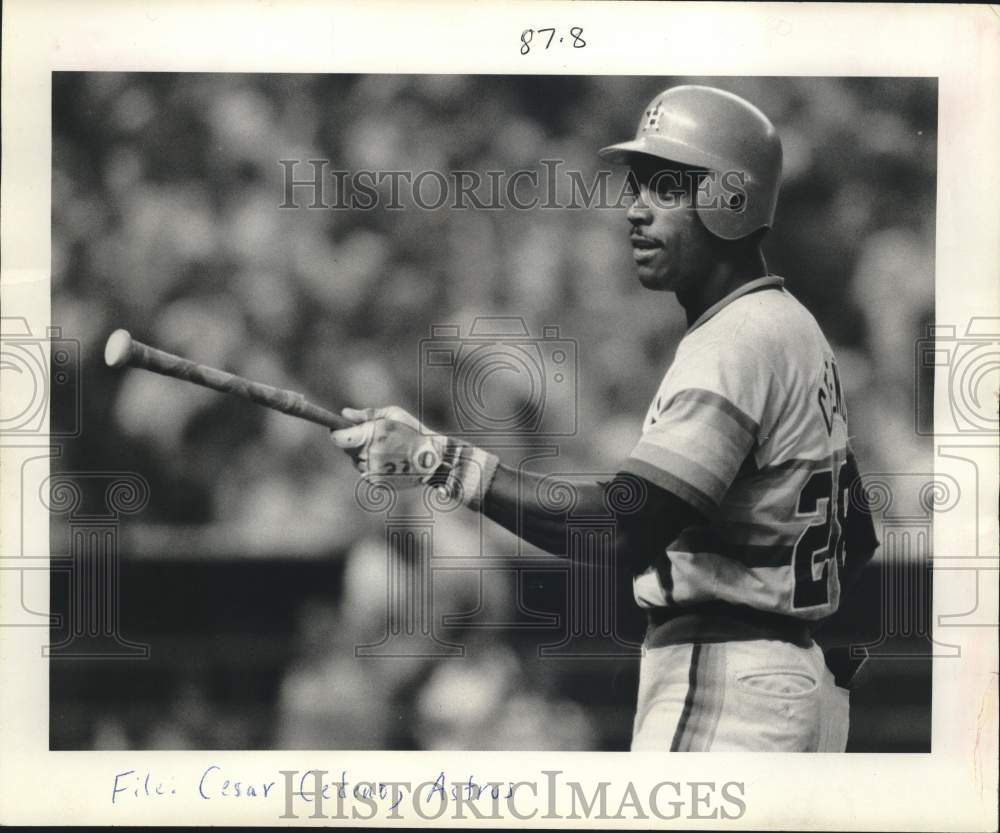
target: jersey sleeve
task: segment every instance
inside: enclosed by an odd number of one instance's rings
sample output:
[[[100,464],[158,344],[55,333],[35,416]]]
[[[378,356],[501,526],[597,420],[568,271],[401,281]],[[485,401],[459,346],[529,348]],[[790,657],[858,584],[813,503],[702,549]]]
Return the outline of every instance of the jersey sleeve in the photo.
[[[705,522],[705,518],[696,508],[672,491],[663,489],[654,483],[633,473],[620,471],[613,479],[604,484],[606,504],[610,506],[615,504],[614,491],[618,489],[620,494],[639,493],[644,496],[636,509],[616,512],[616,528],[626,561],[623,565],[635,576],[656,565],[663,556],[666,547],[672,542],[687,528]]]
[[[623,468],[675,494],[706,515],[712,514],[718,507],[747,457],[769,430],[770,414],[774,407],[778,382],[768,361],[754,348],[737,338],[701,345],[696,353],[687,355],[678,354],[661,391],[658,414],[632,451]]]

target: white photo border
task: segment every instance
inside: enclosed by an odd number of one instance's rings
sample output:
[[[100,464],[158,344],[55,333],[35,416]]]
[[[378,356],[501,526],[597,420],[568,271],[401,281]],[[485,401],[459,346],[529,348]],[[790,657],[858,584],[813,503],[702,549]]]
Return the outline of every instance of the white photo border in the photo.
[[[936,260],[936,319],[961,326],[975,316],[1000,316],[1000,158],[1000,14],[989,6],[783,4],[449,3],[410,5],[388,2],[201,3],[10,0],[3,6],[2,315],[24,317],[35,334],[50,326],[51,73],[57,70],[675,75],[925,76],[938,78],[939,135]],[[746,807],[738,818],[698,821],[703,826],[742,829],[986,830],[997,824],[997,631],[995,626],[963,626],[958,616],[978,605],[982,622],[997,622],[997,448],[980,438],[936,438],[935,465],[959,480],[966,494],[980,493],[979,505],[934,519],[935,552],[960,555],[962,568],[934,571],[934,626],[963,656],[934,664],[931,754],[785,755],[554,753],[346,752],[49,752],[48,667],[42,653],[49,629],[0,626],[0,822],[7,824],[226,825],[327,824],[298,805],[299,819],[284,821],[280,789],[267,800],[204,800],[195,788],[206,767],[215,765],[244,782],[272,782],[279,770],[349,772],[351,780],[432,782],[440,772],[487,781],[546,781],[545,770],[587,784],[632,782],[643,796],[658,782],[740,782]],[[38,492],[20,481],[23,460],[48,450],[45,437],[32,449],[1,444],[0,555],[6,558],[49,552],[46,508],[22,498]],[[542,26],[583,26],[589,36],[587,49],[519,55],[520,32]],[[114,774],[131,770],[177,791],[167,797],[111,803]],[[555,796],[560,811],[546,819],[548,796],[518,805],[530,820],[495,819],[495,825],[561,827],[566,795]],[[0,613],[22,604],[22,586],[15,572],[0,572]],[[577,826],[645,827],[652,822],[630,818],[619,821],[573,820]],[[947,410],[946,385],[937,385],[936,416]],[[408,814],[403,825],[434,826],[443,823]],[[982,557],[988,580],[970,584],[978,562]],[[30,601],[35,611],[47,611],[48,593]],[[691,827],[688,816],[656,826]],[[490,826],[470,815],[456,824]],[[976,459],[976,465],[954,463],[961,456]]]

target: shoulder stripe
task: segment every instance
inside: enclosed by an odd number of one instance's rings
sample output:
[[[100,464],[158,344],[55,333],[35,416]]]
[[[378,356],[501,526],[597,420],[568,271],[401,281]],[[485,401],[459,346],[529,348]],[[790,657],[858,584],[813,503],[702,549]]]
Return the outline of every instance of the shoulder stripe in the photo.
[[[718,503],[709,495],[678,477],[665,470],[642,459],[633,456],[628,458],[621,467],[623,471],[639,476],[666,490],[671,492],[705,514],[710,515],[717,509]]]
[[[714,472],[681,452],[641,439],[628,459],[635,459],[689,481],[693,480],[692,487],[700,489],[706,496],[713,500],[713,505],[717,505],[728,489],[728,484]]]
[[[759,430],[759,423],[722,395],[705,389],[695,388],[689,388],[679,392],[668,401],[664,410],[668,409],[675,403],[689,403],[712,407],[729,417],[736,425],[755,438]]]

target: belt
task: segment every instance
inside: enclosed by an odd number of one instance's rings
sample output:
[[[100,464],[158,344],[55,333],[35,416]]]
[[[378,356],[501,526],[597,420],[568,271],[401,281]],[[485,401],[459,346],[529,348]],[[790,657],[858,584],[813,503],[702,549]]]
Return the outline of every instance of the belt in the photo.
[[[808,622],[793,617],[721,601],[712,601],[689,606],[670,608],[654,608],[647,611],[648,622],[645,645],[650,648],[687,643],[713,643],[734,641],[771,640],[786,642],[802,647],[810,647],[813,643]]]

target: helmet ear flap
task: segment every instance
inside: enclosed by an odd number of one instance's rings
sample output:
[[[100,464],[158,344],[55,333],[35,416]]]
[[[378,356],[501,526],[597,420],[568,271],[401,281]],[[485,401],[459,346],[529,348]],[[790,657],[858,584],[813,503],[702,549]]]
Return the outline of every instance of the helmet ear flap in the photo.
[[[742,172],[731,171],[725,172],[709,171],[701,179],[695,197],[695,204],[700,219],[709,231],[722,239],[731,240],[740,239],[761,225],[760,219],[753,214],[753,195],[747,187],[746,175]]]

